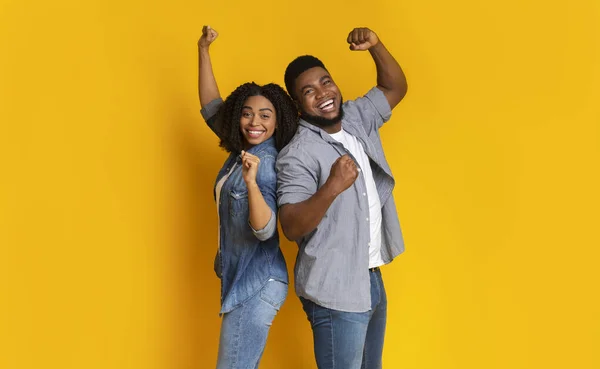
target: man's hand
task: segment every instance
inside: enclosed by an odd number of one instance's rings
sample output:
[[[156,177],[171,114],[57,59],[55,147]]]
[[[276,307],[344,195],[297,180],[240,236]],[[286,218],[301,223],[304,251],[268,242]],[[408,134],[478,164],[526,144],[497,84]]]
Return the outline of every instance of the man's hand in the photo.
[[[329,176],[325,184],[318,189],[311,197],[301,202],[284,204],[279,210],[280,222],[284,233],[287,238],[292,241],[298,240],[314,230],[319,224],[327,212],[334,200],[354,183],[358,176],[359,169],[351,157],[347,154],[340,157],[332,164]]]
[[[357,51],[363,51],[367,50],[376,45],[379,41],[378,36],[373,31],[368,28],[355,28],[348,34],[347,41],[350,45],[350,50]]]
[[[213,29],[209,26],[204,26],[202,30],[202,35],[198,42],[198,47],[201,49],[208,49],[211,44],[215,41],[218,36],[218,35],[217,31]]]
[[[338,195],[347,189],[354,183],[358,176],[358,169],[354,161],[347,154],[338,158],[332,165],[327,181],[337,197]]]

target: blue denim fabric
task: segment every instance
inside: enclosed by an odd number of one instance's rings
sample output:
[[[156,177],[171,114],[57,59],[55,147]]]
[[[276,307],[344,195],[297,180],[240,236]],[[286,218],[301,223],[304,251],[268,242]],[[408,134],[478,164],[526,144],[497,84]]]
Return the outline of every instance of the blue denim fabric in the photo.
[[[249,215],[247,188],[242,176],[241,160],[239,155],[231,154],[219,172],[215,183],[228,173],[233,165],[237,163],[236,167],[222,186],[218,208],[220,221],[220,250],[215,261],[215,267],[220,271],[221,283],[221,313],[228,313],[249,299],[255,296],[267,283],[268,279],[274,279],[288,284],[288,277],[286,263],[279,247],[279,236],[276,228],[272,236],[264,241],[258,239],[248,223]],[[260,161],[256,181],[268,206],[277,214],[275,161],[277,154],[274,137],[272,137],[262,143],[251,148],[248,152],[259,157]]]
[[[271,280],[256,295],[239,306],[232,311],[223,315],[218,356],[217,369],[257,369],[264,350],[269,330],[273,320],[284,301],[287,295],[288,285],[279,281]]]
[[[371,310],[361,313],[339,311],[323,307],[309,300],[300,297],[304,309],[311,324],[313,332],[315,358],[319,369],[382,369],[382,356],[387,314],[387,299],[381,274],[378,268],[370,272],[371,298]]]

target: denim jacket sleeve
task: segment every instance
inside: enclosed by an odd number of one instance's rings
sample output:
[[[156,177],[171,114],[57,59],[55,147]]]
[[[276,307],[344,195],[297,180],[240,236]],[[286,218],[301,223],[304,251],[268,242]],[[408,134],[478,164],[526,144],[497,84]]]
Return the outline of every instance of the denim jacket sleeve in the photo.
[[[273,236],[276,230],[277,199],[276,188],[277,183],[275,167],[276,158],[269,154],[263,156],[259,156],[260,160],[257,175],[257,184],[265,201],[271,210],[271,218],[265,227],[260,230],[253,230],[256,237],[263,241]]]
[[[253,233],[259,240],[264,241],[270,238],[274,233],[276,229],[276,216],[275,212],[271,211],[271,216],[266,226],[263,228],[259,230],[255,230],[249,222],[249,225],[251,229],[252,229]]]
[[[218,98],[211,101],[202,108],[200,112],[210,129],[220,138],[219,133],[216,126],[217,120],[217,114],[223,102],[222,98]]]

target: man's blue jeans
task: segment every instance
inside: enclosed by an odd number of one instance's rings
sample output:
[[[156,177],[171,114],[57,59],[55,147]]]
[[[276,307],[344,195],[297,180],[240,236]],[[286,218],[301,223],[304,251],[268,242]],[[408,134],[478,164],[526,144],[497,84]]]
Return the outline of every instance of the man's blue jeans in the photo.
[[[304,298],[300,298],[313,330],[314,350],[318,368],[323,369],[382,369],[382,356],[387,314],[387,300],[382,278],[379,268],[374,270],[370,271],[371,285],[371,310],[363,313],[344,312],[330,309],[320,306]]]
[[[279,281],[271,280],[256,295],[232,311],[223,315],[221,327],[217,369],[256,369],[262,356],[271,324],[287,295],[288,285]]]

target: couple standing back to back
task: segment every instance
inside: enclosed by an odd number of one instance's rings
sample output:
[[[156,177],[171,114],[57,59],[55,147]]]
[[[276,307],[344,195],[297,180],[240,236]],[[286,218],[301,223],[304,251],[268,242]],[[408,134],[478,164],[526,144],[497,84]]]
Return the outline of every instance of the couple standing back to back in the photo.
[[[258,85],[252,82],[241,85],[222,101],[213,72],[209,50],[219,34],[206,25],[198,43],[199,61],[199,95],[204,119],[220,140],[220,144],[230,155],[217,175],[214,193],[219,221],[217,254],[214,263],[215,271],[221,280],[221,327],[217,369],[254,369],[258,367],[272,322],[287,296],[288,280],[286,264],[280,249],[277,228],[278,215],[285,237],[296,242],[299,246],[295,267],[295,289],[312,328],[316,361],[319,369],[381,369],[387,311],[387,300],[380,268],[405,250],[392,192],[395,182],[383,151],[378,129],[391,117],[391,111],[406,95],[407,85],[402,69],[374,32],[367,28],[354,28],[346,39],[352,51],[369,51],[375,63],[377,75],[376,86],[356,100],[345,101],[327,68],[319,59],[309,55],[299,56],[287,66],[284,77],[287,93],[277,84]]]

